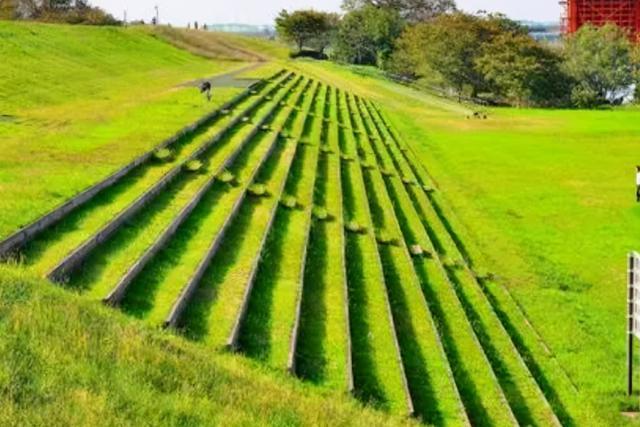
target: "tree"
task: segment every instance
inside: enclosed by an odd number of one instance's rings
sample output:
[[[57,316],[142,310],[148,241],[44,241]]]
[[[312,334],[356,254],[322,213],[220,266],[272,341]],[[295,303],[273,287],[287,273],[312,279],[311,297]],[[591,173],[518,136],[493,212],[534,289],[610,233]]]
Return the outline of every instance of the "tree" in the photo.
[[[343,0],[343,9],[350,11],[356,10],[368,5],[393,10],[399,13],[401,17],[409,22],[414,23],[430,19],[443,13],[452,12],[456,10],[455,0]]]
[[[600,28],[589,25],[583,27],[567,39],[565,45],[565,70],[576,82],[571,94],[572,100],[577,107],[593,107],[608,103],[620,96],[623,91],[629,89],[634,82],[634,74],[638,68],[633,59],[633,48],[626,32],[613,24],[608,24]]]
[[[282,10],[276,19],[276,30],[279,37],[288,42],[294,43],[300,52],[305,47],[312,47],[318,49],[322,53],[330,42],[331,34],[334,30],[338,20],[337,15],[328,13],[311,10],[300,10],[290,13],[286,10]]]
[[[568,77],[561,72],[561,59],[560,55],[538,43],[528,35],[510,32],[506,32],[497,36],[484,46],[482,55],[476,59],[477,68],[494,89],[496,95],[503,97],[519,106],[532,105],[561,105],[567,101],[567,96],[570,90]]]
[[[335,56],[339,59],[351,63],[373,65],[381,65],[392,53],[394,42],[401,33],[404,24],[398,13],[393,10],[378,8],[371,5],[367,5],[347,13],[341,21],[336,35]]]
[[[518,24],[499,14],[473,15],[458,12],[438,16],[431,21],[419,23],[408,27],[397,42],[393,63],[395,67],[402,66],[400,70],[393,70],[404,75],[414,75],[417,79],[437,75],[435,80],[456,91],[459,96],[466,95],[474,97],[481,93],[493,91],[492,83],[478,67],[478,61],[486,45],[501,34],[526,35],[526,31]]]

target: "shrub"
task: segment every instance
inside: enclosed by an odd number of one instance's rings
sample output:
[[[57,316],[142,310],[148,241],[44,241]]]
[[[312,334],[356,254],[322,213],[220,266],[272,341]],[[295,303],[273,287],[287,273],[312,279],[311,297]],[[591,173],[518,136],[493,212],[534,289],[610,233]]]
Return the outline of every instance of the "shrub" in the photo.
[[[201,171],[203,167],[203,163],[199,160],[191,160],[187,162],[186,162],[184,166],[185,169],[189,172],[196,172]]]
[[[387,168],[383,168],[381,171],[381,174],[386,177],[391,177],[395,176],[395,174],[393,170]]]
[[[292,195],[286,194],[281,198],[280,202],[285,208],[290,209],[294,209],[298,207],[298,202],[296,197]]]
[[[235,180],[235,176],[230,171],[226,170],[225,170],[221,172],[221,173],[217,175],[216,179],[221,182],[227,184],[232,184]]]
[[[366,228],[358,223],[357,221],[351,220],[345,224],[345,227],[346,231],[357,234],[363,234],[366,232]]]
[[[266,197],[268,194],[266,186],[264,184],[256,183],[250,186],[247,191],[251,195],[255,197]]]
[[[321,206],[315,206],[312,211],[312,214],[314,218],[321,221],[325,221],[329,219],[329,215],[327,209]]]
[[[376,234],[376,240],[380,245],[395,246],[398,244],[398,239],[393,236],[389,231],[385,230],[379,230]]]
[[[153,155],[154,159],[158,161],[163,162],[170,160],[173,154],[171,150],[167,148],[161,148],[163,149],[158,149],[154,151]]]

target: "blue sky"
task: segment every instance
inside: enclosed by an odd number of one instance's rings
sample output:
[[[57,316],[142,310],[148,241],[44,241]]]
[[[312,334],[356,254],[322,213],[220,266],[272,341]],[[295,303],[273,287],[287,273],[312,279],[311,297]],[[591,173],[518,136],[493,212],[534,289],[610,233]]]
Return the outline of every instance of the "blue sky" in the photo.
[[[121,18],[126,8],[129,19],[143,19],[148,20],[154,15],[154,6],[159,5],[161,21],[171,23],[175,25],[184,25],[188,22],[196,20],[209,23],[225,23],[234,22],[256,24],[271,24],[278,11],[284,8],[290,9],[310,8],[339,11],[341,0],[203,0],[91,0],[93,4],[103,7],[116,16]],[[457,0],[459,8],[472,12],[482,10],[503,12],[515,19],[551,21],[559,20],[560,8],[557,0],[538,0],[534,1],[512,0]]]

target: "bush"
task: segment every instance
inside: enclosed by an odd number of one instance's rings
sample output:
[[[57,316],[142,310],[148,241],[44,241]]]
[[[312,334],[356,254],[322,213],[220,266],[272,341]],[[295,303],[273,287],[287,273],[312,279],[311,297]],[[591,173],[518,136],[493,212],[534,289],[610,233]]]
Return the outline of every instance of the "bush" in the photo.
[[[226,170],[223,171],[215,178],[219,181],[226,184],[232,184],[235,180],[235,176],[230,171]]]
[[[171,159],[173,155],[172,151],[170,149],[166,148],[161,148],[163,149],[158,149],[154,151],[153,156],[154,159],[160,162],[165,162]]]
[[[294,209],[298,207],[298,202],[296,197],[292,195],[287,194],[282,197],[280,202],[285,208],[290,209]]]
[[[320,221],[325,221],[329,219],[329,215],[327,209],[323,207],[319,206],[315,206],[312,211],[312,214],[314,218]]]
[[[255,183],[257,184],[252,184],[247,190],[249,194],[255,197],[266,197],[268,194],[266,186],[263,184]]]
[[[186,162],[184,166],[185,169],[189,172],[198,172],[202,170],[204,165],[201,161],[197,160],[191,160],[187,162]]]

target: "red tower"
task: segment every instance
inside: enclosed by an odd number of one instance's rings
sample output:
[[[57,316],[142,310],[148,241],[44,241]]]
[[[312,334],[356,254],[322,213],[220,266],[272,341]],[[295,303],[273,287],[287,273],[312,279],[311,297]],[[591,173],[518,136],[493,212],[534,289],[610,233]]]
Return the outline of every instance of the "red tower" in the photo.
[[[560,2],[565,8],[565,15],[563,19],[564,32],[569,34],[575,32],[582,26],[589,23],[598,26],[611,22],[629,31],[631,36],[636,40],[640,40],[640,0],[565,0]]]

